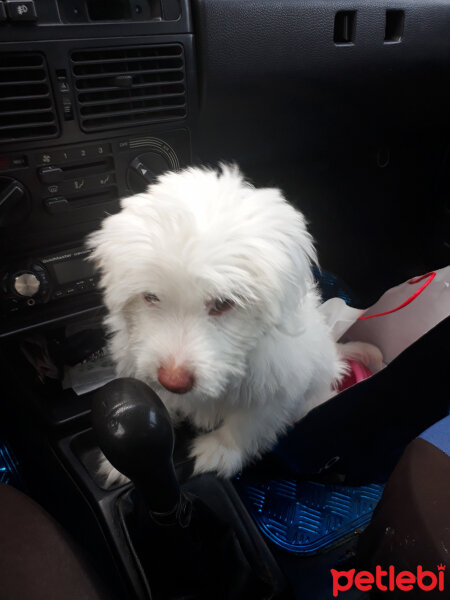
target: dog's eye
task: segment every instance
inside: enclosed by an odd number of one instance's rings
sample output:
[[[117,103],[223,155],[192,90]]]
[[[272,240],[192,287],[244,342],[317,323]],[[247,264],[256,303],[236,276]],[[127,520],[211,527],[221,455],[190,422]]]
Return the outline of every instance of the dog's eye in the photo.
[[[144,292],[143,297],[146,303],[150,304],[154,304],[157,302],[159,302],[159,298],[154,294],[150,293],[145,293]]]
[[[223,299],[215,299],[211,304],[209,310],[209,315],[214,315],[216,316],[228,311],[233,308],[235,304],[234,301],[227,299],[221,300]]]

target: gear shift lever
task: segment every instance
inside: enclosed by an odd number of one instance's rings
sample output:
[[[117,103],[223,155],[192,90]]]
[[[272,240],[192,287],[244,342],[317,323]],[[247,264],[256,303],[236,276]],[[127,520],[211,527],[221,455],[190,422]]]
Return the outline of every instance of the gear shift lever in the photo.
[[[108,460],[135,484],[136,490],[126,491],[117,501],[116,508],[127,536],[127,544],[139,563],[150,585],[154,598],[207,600],[212,597],[233,600],[252,598],[273,598],[269,591],[273,589],[273,581],[267,578],[267,567],[257,554],[257,568],[252,568],[245,555],[254,544],[248,540],[248,522],[244,527],[234,501],[224,491],[224,484],[211,475],[187,481],[182,489],[191,490],[191,494],[180,490],[173,464],[174,434],[169,414],[155,392],[142,382],[129,378],[115,379],[96,392],[92,412],[93,423],[100,446]],[[211,508],[201,497],[210,498]],[[245,542],[241,548],[240,537]]]
[[[165,407],[155,392],[141,381],[130,378],[115,379],[104,386],[96,393],[92,413],[93,424],[97,434],[100,446],[108,460],[122,473],[132,480],[140,491],[153,517],[158,521],[173,522],[180,516],[180,508],[183,499],[175,473],[172,457],[174,445],[174,435],[170,417]]]

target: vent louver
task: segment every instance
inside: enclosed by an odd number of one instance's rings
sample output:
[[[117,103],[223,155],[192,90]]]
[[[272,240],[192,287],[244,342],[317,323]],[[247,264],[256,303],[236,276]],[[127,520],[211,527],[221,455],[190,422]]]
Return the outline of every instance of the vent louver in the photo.
[[[46,62],[43,55],[36,53],[0,53],[0,142],[8,142],[55,137],[59,132],[59,127],[56,115]]]
[[[81,128],[87,132],[138,125],[184,118],[187,112],[183,47],[177,44],[169,45],[86,50],[73,52],[71,58]]]

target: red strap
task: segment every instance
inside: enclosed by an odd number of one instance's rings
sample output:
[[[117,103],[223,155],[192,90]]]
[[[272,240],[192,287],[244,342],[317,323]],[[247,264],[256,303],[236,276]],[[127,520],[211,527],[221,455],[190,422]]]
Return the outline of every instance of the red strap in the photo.
[[[403,308],[409,304],[426,289],[427,286],[432,282],[436,275],[436,272],[431,272],[426,274],[412,279],[407,282],[410,284],[415,284],[426,278],[428,278],[426,282],[409,298],[398,307],[388,311],[376,314],[370,315],[365,316],[365,315],[359,317],[358,320],[363,320],[387,315],[395,312]]]

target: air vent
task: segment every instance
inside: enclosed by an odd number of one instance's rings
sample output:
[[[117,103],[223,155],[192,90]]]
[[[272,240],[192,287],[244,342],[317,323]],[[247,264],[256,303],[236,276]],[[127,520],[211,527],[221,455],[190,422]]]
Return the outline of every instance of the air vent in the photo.
[[[167,121],[187,117],[183,46],[176,44],[170,45],[100,49],[73,52],[71,57],[81,128],[87,132]]]
[[[42,54],[36,53],[0,53],[0,142],[8,142],[55,137],[60,132],[54,106],[46,62]]]

